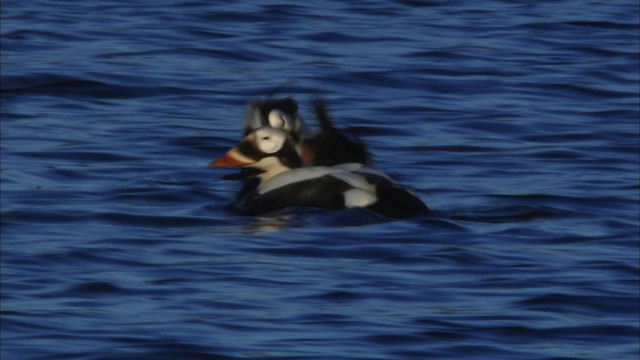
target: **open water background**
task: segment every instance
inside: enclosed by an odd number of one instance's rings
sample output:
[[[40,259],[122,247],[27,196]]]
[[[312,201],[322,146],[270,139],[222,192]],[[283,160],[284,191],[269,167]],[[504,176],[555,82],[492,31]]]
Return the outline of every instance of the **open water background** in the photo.
[[[2,249],[2,359],[638,359],[638,298],[638,1],[421,1],[417,0],[232,2],[184,1],[6,1],[2,1]],[[416,190],[434,211],[432,216],[394,222],[363,211],[292,211],[247,218],[225,208],[240,184],[220,179],[231,170],[207,167],[207,163],[236,142],[246,101],[273,92],[295,96],[310,121],[308,96],[323,92],[338,123],[353,127],[373,153],[376,167]]]

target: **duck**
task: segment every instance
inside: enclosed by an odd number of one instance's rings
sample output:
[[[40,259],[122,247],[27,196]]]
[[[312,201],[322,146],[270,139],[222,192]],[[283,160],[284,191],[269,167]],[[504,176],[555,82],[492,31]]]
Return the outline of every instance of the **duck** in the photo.
[[[241,126],[243,137],[257,128],[266,127],[272,127],[277,129],[281,129],[289,134],[295,141],[299,143],[301,139],[301,135],[302,121],[298,112],[298,104],[293,98],[289,97],[277,98],[263,97],[250,102],[246,105],[246,110],[241,122]],[[241,168],[239,172],[225,175],[222,179],[229,180],[244,180],[253,177],[262,170],[254,168]]]
[[[365,145],[353,134],[347,134],[334,126],[326,103],[322,97],[317,95],[311,98],[312,109],[320,132],[308,135],[303,133],[303,123],[298,111],[298,103],[291,97],[275,99],[259,99],[249,103],[242,121],[242,132],[244,136],[261,127],[270,127],[282,130],[289,134],[296,143],[296,148],[302,162],[303,166],[331,166],[346,163],[360,163],[372,167],[372,159]]]
[[[292,136],[282,129],[265,126],[251,131],[237,144],[217,159],[211,162],[209,166],[232,166],[261,170],[255,177],[248,178],[232,204],[243,215],[257,215],[283,209],[301,207],[310,207],[333,210],[351,208],[364,208],[389,218],[405,218],[429,213],[429,209],[418,197],[383,173],[359,163],[343,163],[331,166],[319,165],[305,166],[296,148],[296,143]]]
[[[290,134],[295,138],[299,138],[302,125],[302,121],[298,113],[298,104],[293,98],[289,97],[276,99],[268,98],[258,99],[249,103],[242,120],[242,130],[243,136],[258,128],[266,126],[284,130]]]

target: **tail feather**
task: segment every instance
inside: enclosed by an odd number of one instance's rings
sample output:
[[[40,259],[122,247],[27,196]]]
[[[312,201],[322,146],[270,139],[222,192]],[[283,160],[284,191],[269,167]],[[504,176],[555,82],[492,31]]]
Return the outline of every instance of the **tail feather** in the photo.
[[[324,156],[323,160],[316,163],[316,165],[335,165],[340,163],[351,162],[361,163],[367,165],[371,165],[372,161],[366,147],[349,127],[344,131],[340,131],[334,126],[330,116],[326,102],[321,96],[317,95],[312,98],[312,107],[320,129],[319,133],[307,139],[308,143],[313,145]],[[345,135],[346,132],[349,136]]]
[[[317,95],[312,98],[312,104],[315,115],[319,125],[322,132],[333,133],[337,132],[328,114],[328,111],[326,103],[322,97]]]
[[[428,207],[417,197],[405,189],[392,185],[390,186],[380,186],[377,191],[378,201],[369,207],[373,211],[391,218],[404,218],[428,214],[430,211]]]

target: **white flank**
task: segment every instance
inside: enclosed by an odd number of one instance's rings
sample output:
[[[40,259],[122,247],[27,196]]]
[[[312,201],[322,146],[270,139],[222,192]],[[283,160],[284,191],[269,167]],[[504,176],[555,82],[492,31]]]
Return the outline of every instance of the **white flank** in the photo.
[[[268,181],[263,182],[258,188],[259,193],[263,194],[272,190],[298,182],[300,182],[328,175],[343,181],[355,188],[364,190],[370,192],[375,192],[375,188],[372,184],[368,183],[364,177],[356,173],[351,172],[347,170],[336,167],[318,166],[306,167],[298,168],[280,173],[274,176]]]
[[[330,167],[313,166],[315,167],[306,167],[294,169],[280,173],[272,178],[268,181],[264,181],[258,188],[260,194],[262,194],[287,185],[323,176],[332,171]]]
[[[344,164],[335,165],[334,168],[343,169],[352,172],[356,172],[375,175],[385,178],[389,181],[394,182],[387,174],[381,172],[368,167],[362,164],[358,163],[342,163]]]
[[[365,207],[374,203],[377,201],[376,195],[370,191],[365,190],[361,189],[351,189],[343,193],[345,201],[345,207],[349,208],[360,207]]]
[[[369,183],[362,175],[352,172],[341,170],[334,169],[335,173],[330,175],[343,181],[347,183],[355,188],[361,189],[372,192],[375,192],[375,188],[373,184]]]

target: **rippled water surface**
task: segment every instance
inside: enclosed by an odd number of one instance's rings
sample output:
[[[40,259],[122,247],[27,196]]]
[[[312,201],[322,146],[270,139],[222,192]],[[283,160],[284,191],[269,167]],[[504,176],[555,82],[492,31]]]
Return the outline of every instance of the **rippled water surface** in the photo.
[[[440,1],[398,0],[298,2],[106,1],[35,1],[2,1],[2,333],[2,359],[633,359],[638,357],[638,3],[634,1]],[[371,149],[376,167],[415,190],[434,211],[430,216],[394,221],[361,210],[327,211],[301,209],[254,217],[240,216],[227,207],[240,184],[221,179],[231,171],[206,165],[238,140],[245,103],[270,92],[299,99],[303,117],[310,121],[309,96],[323,93],[339,125],[350,126]]]

